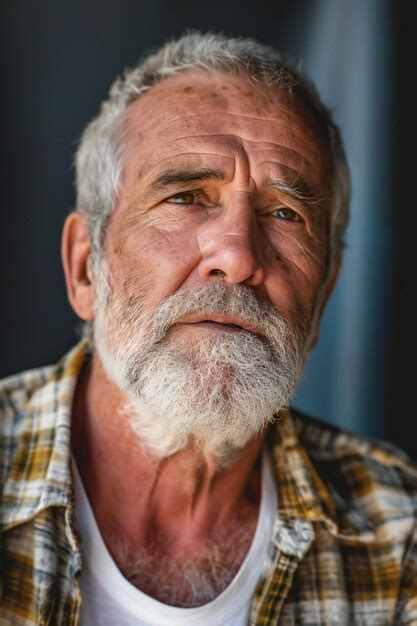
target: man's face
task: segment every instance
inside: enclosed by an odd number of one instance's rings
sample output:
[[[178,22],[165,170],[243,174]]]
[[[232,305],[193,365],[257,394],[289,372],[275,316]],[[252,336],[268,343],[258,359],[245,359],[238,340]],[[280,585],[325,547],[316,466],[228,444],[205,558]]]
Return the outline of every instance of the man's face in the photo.
[[[301,313],[311,319],[315,306],[317,294],[325,273],[328,224],[329,168],[328,150],[311,116],[297,98],[284,91],[265,87],[240,77],[192,72],[165,80],[135,102],[130,108],[127,130],[128,145],[119,200],[108,227],[105,252],[115,284],[122,284],[134,295],[140,289],[144,309],[154,308],[167,296],[180,290],[200,288],[208,282],[221,279],[227,284],[245,283],[253,289],[260,301],[272,304],[292,323]],[[308,199],[302,201],[272,186],[276,180],[293,186]],[[191,328],[182,327],[178,332],[209,332],[207,328],[195,325]],[[180,179],[195,176],[203,168],[211,177],[187,181]]]
[[[119,197],[106,232],[104,255],[110,275],[110,297],[98,306],[99,328],[108,353],[129,353],[133,341],[140,353],[138,372],[149,354],[162,339],[164,351],[158,353],[142,377],[138,397],[150,378],[162,378],[165,389],[172,379],[163,379],[161,368],[179,370],[183,359],[191,369],[180,384],[177,376],[173,388],[183,387],[184,402],[195,373],[196,389],[200,386],[200,404],[212,406],[203,421],[207,424],[214,411],[212,390],[230,400],[230,388],[248,389],[235,404],[241,414],[251,395],[271,393],[271,401],[259,423],[263,426],[268,413],[270,420],[278,397],[272,398],[272,388],[281,386],[274,370],[289,369],[279,361],[284,337],[293,331],[293,371],[297,371],[297,350],[303,352],[326,271],[328,222],[329,152],[313,119],[298,98],[275,88],[268,88],[241,77],[191,72],[164,80],[130,106],[126,130],[125,164]],[[144,352],[153,316],[167,300],[180,305],[168,314],[170,333],[155,335]],[[259,379],[263,362],[269,361],[270,370],[265,370],[263,383]],[[186,301],[190,294],[198,294],[189,308]],[[227,413],[226,402],[219,411],[219,419]],[[153,389],[148,395],[155,397],[164,391]],[[222,305],[230,295],[231,299],[223,314]],[[171,393],[167,407],[168,413],[174,401]],[[262,316],[272,319],[263,328]],[[276,345],[270,354],[265,344]],[[195,397],[191,406],[197,406],[199,400]],[[293,382],[284,385],[287,393]]]

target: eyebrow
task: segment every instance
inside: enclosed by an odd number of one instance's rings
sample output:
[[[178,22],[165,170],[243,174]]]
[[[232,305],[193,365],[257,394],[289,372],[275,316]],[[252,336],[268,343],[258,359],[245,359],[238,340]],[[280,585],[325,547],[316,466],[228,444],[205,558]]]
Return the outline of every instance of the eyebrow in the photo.
[[[176,184],[205,181],[209,180],[220,181],[225,179],[225,175],[221,170],[212,168],[188,168],[184,169],[168,169],[161,173],[149,186],[161,190]]]
[[[324,196],[318,194],[314,192],[309,184],[304,180],[300,178],[291,181],[287,181],[274,178],[270,178],[267,182],[267,186],[277,190],[291,197],[295,200],[313,209],[317,207],[324,200]]]
[[[226,177],[223,171],[218,168],[201,168],[168,169],[159,174],[148,186],[148,191],[152,193],[153,190],[162,191],[181,184],[208,181],[224,181]],[[286,180],[275,178],[269,178],[266,182],[266,186],[279,191],[310,208],[315,208],[322,202],[323,197],[314,192],[308,183],[298,176],[296,179],[291,180],[289,173],[283,175]]]

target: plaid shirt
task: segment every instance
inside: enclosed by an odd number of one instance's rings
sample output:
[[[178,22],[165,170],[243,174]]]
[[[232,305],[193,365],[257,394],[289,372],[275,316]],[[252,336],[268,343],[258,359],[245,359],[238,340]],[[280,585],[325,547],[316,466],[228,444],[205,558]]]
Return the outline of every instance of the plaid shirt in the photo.
[[[271,434],[279,504],[272,540],[273,552],[270,567],[258,583],[252,604],[250,625],[354,625],[417,624],[417,541],[416,514],[417,468],[402,452],[389,445],[353,435],[295,412],[283,411]],[[0,625],[78,625],[81,599],[78,580],[81,569],[80,540],[75,525],[73,488],[70,467],[70,421],[72,400],[78,375],[87,353],[87,344],[82,342],[56,365],[16,375],[3,381],[0,429],[2,488],[1,578]]]

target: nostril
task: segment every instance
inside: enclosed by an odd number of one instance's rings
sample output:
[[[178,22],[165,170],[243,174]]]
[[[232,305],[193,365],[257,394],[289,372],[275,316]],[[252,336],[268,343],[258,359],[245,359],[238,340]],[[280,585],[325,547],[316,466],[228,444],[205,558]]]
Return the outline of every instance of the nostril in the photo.
[[[226,276],[225,272],[219,269],[214,269],[209,272],[213,275],[220,276],[222,277]]]

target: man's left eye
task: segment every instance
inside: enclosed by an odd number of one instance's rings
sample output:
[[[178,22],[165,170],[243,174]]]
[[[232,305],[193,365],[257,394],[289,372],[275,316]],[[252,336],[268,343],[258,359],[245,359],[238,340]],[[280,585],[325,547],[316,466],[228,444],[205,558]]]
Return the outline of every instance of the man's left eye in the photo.
[[[191,192],[181,192],[174,195],[168,198],[167,198],[166,202],[173,204],[180,205],[186,205],[195,203],[197,197],[195,193]]]
[[[280,219],[286,220],[289,221],[298,221],[296,222],[302,221],[300,217],[296,212],[291,209],[287,208],[279,208],[269,214]]]

